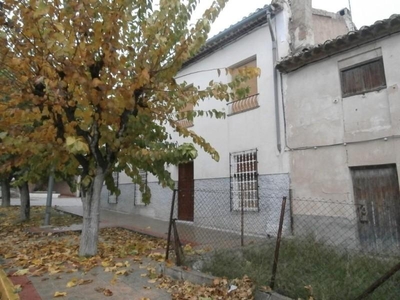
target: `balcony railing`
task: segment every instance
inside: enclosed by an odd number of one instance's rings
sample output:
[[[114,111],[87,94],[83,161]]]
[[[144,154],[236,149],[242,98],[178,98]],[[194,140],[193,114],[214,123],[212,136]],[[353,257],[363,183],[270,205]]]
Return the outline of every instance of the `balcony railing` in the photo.
[[[260,94],[255,94],[239,100],[237,100],[233,101],[227,104],[228,106],[228,116],[254,109],[259,107],[258,100],[258,95]]]
[[[193,121],[189,121],[188,119],[184,118],[185,119],[181,119],[175,122],[179,125],[179,126],[187,128],[193,126]]]

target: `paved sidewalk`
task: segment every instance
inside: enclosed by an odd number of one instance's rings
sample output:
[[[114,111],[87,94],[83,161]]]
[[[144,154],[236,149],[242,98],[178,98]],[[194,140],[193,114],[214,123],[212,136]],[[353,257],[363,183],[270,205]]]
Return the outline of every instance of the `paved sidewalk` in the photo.
[[[148,273],[147,268],[153,268],[157,267],[156,262],[150,260],[146,263],[130,262],[129,273],[127,276],[121,275],[116,276],[114,272],[104,272],[104,268],[100,267],[95,267],[87,273],[80,272],[72,273],[64,273],[47,276],[29,278],[36,289],[42,300],[53,299],[55,292],[67,292],[66,296],[59,299],[78,300],[92,300],[103,299],[124,300],[128,299],[133,300],[151,299],[152,300],[168,300],[172,298],[166,290],[157,288],[158,283],[145,276]],[[94,280],[90,283],[67,288],[67,283],[72,280],[85,280],[87,281]],[[21,300],[32,300],[29,298],[21,298]],[[110,297],[106,297],[105,293]]]
[[[100,214],[100,228],[109,227],[119,227],[124,228],[141,233],[153,236],[167,239],[168,231],[168,222],[147,217],[135,214],[126,214],[105,209],[101,209]],[[68,213],[76,215],[81,216],[83,215],[83,211],[82,206],[54,206],[55,209]],[[78,231],[82,228],[77,228]]]
[[[46,275],[38,277],[30,276],[26,276],[10,277],[14,284],[22,284],[24,293],[19,294],[21,300],[41,300],[53,299],[56,292],[68,293],[60,299],[77,300],[85,300],[106,299],[123,300],[127,299],[136,300],[165,300],[172,299],[171,294],[164,289],[157,288],[158,283],[147,276],[150,270],[157,270],[160,264],[145,257],[139,262],[130,258],[122,261],[127,261],[131,265],[127,269],[127,276],[121,275],[117,275],[112,272],[105,272],[103,267],[99,266],[92,269],[89,272],[59,273],[52,275]],[[141,233],[167,239],[168,222],[153,219],[137,215],[130,215],[106,210],[102,209],[100,215],[100,227],[120,227],[132,230]],[[69,227],[30,228],[33,231],[58,232],[74,230],[81,231],[82,225],[74,225]],[[76,215],[82,216],[82,205],[78,206],[73,203],[74,206],[52,206],[57,210]],[[84,280],[92,283],[71,287],[67,287],[67,283],[72,280]],[[111,290],[112,296],[108,295],[104,294]]]

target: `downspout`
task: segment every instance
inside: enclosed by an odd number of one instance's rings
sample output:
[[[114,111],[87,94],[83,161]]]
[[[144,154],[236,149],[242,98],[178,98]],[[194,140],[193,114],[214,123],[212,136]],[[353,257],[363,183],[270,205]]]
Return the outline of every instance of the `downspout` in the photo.
[[[274,94],[275,112],[276,134],[276,138],[277,148],[279,152],[280,153],[282,149],[281,138],[280,118],[279,107],[278,84],[278,72],[275,66],[278,59],[277,56],[277,45],[275,33],[273,32],[271,18],[271,11],[267,9],[267,15],[268,25],[270,32],[272,43],[272,49],[273,71],[273,76]]]

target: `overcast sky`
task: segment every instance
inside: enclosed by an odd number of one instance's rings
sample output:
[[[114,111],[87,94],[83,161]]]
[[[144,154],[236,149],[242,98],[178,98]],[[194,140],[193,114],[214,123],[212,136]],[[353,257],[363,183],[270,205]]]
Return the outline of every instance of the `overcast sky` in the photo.
[[[364,25],[372,25],[375,21],[388,18],[393,14],[400,14],[400,0],[380,0],[376,1],[368,0],[350,0],[352,12],[353,20],[358,29]],[[241,20],[243,17],[247,16],[253,12],[258,8],[260,8],[267,4],[270,4],[271,0],[229,0],[228,4],[220,15],[217,21],[213,25],[210,37]],[[343,8],[349,7],[349,0],[313,0],[313,7],[333,12],[336,12]],[[201,7],[207,7],[213,0],[200,0]]]

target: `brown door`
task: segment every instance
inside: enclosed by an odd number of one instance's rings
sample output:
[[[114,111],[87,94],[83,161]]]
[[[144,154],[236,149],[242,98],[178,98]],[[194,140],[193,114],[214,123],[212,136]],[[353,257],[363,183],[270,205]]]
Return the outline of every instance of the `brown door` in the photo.
[[[354,168],[351,169],[355,202],[357,206],[358,214],[358,220],[359,236],[362,246],[366,249],[378,251],[390,251],[400,246],[400,197],[397,171],[395,165],[382,165],[380,166],[373,166]]]
[[[178,182],[178,220],[193,221],[194,215],[194,180],[193,165],[193,161],[188,163],[182,164],[179,165]]]

